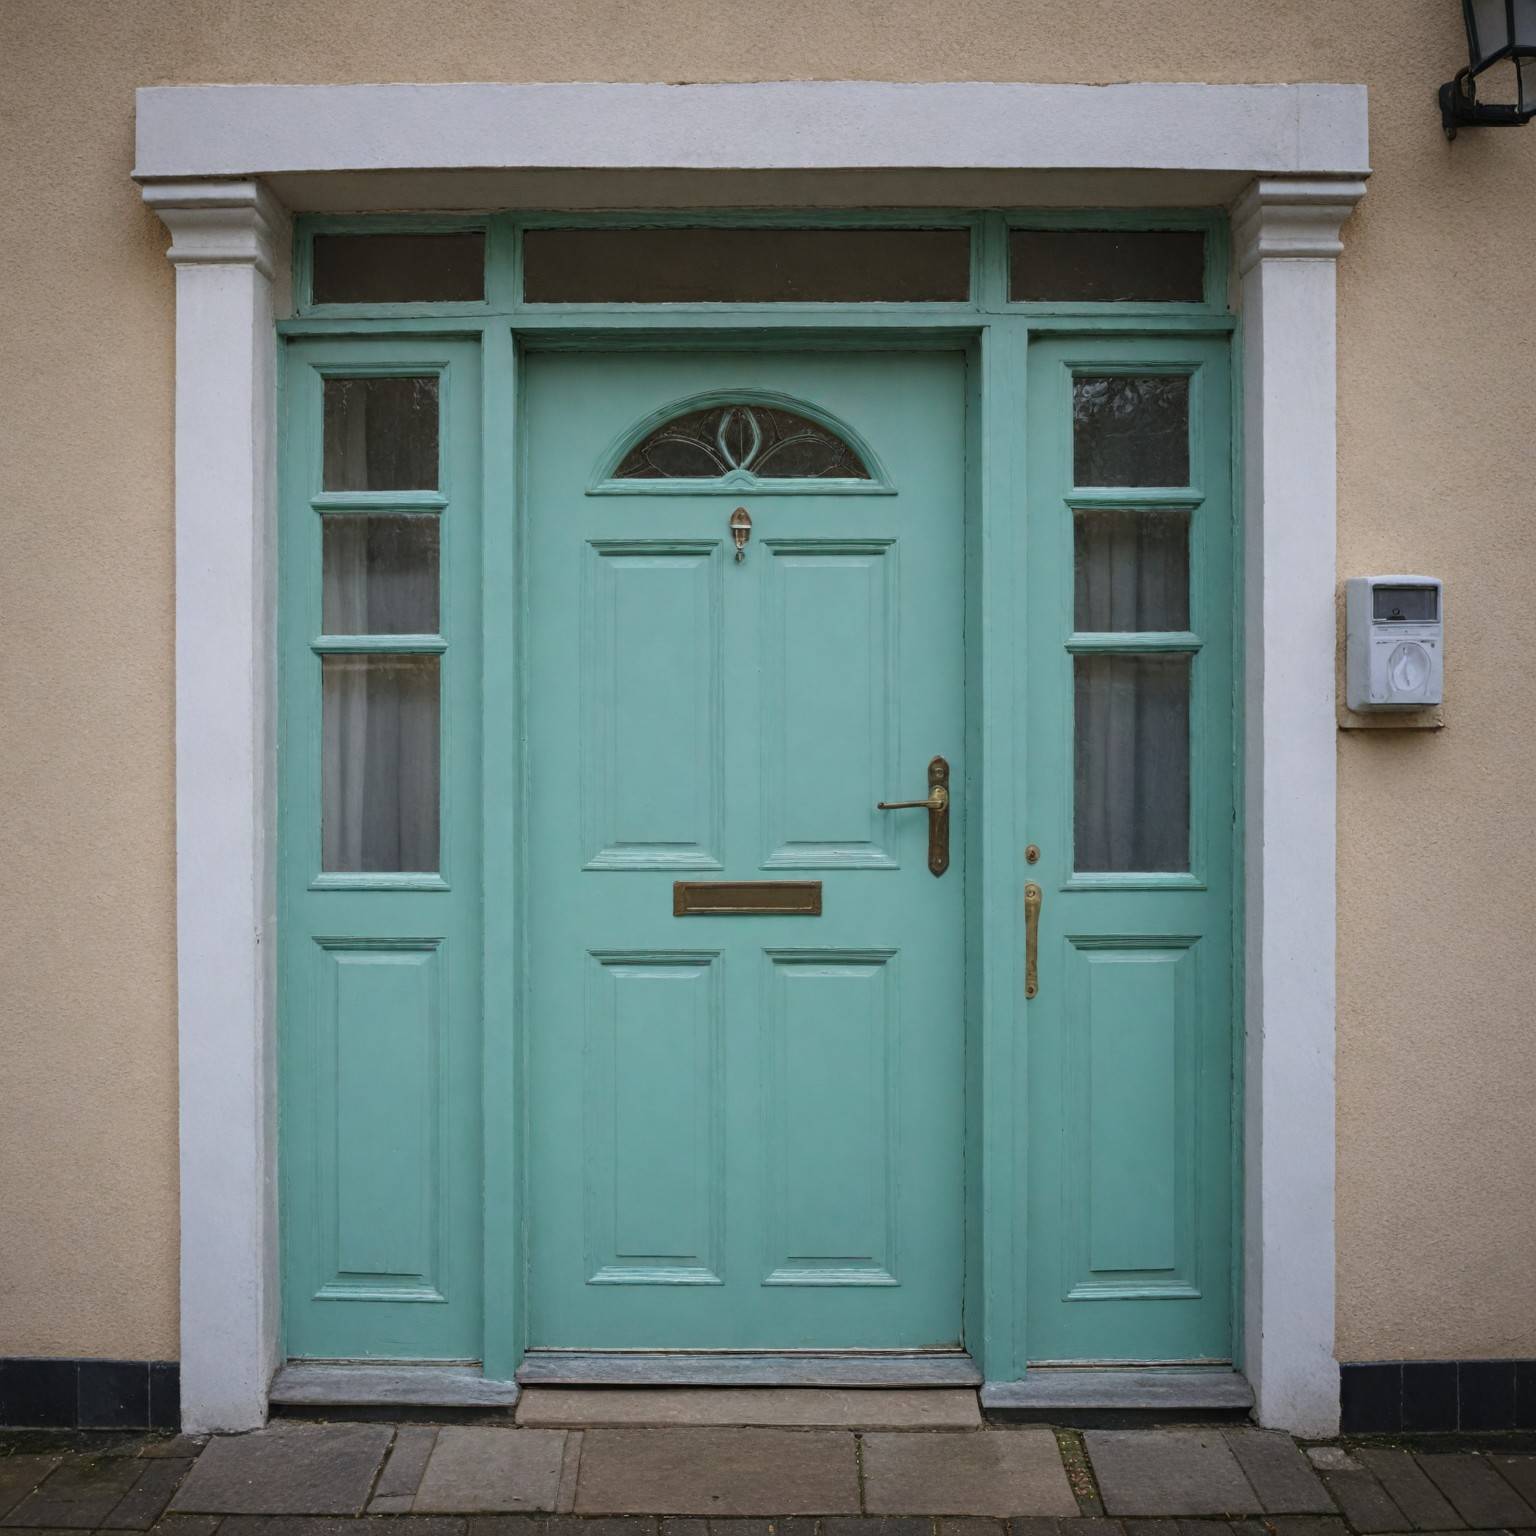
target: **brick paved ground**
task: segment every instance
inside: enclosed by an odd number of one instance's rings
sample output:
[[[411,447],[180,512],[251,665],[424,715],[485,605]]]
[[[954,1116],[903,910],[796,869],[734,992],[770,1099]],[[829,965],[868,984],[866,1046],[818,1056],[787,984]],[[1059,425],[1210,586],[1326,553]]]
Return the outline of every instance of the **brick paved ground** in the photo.
[[[1299,1447],[1283,1434],[1215,1426],[1075,1432],[1037,1426],[891,1430],[611,1424],[588,1428],[279,1421],[262,1432],[213,1438],[0,1430],[0,1536],[96,1531],[174,1536],[1352,1536],[1503,1530],[1536,1536],[1536,1439],[1528,1435],[1466,1442],[1365,1442]]]

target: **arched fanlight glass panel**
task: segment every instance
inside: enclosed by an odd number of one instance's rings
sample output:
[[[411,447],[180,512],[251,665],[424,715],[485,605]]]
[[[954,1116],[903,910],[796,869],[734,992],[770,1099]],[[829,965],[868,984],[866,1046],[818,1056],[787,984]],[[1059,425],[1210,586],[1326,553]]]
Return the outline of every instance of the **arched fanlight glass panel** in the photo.
[[[688,404],[631,438],[596,488],[612,491],[639,490],[668,483],[671,488],[704,491],[719,489],[797,490],[835,482],[849,489],[873,490],[886,488],[868,450],[852,440],[852,435],[779,402],[739,398],[705,404]]]

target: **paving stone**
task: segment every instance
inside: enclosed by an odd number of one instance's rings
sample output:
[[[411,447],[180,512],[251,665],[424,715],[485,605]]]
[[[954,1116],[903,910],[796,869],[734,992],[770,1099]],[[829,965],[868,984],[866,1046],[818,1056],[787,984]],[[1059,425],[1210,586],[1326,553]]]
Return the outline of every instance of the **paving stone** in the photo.
[[[1422,1454],[1415,1459],[1470,1527],[1481,1528],[1536,1526],[1536,1512],[1485,1459],[1476,1454]]]
[[[465,1521],[461,1518],[428,1518],[406,1517],[380,1521],[368,1520],[361,1523],[348,1519],[284,1516],[238,1516],[225,1519],[219,1528],[218,1536],[228,1532],[232,1536],[465,1536]]]
[[[1263,1508],[1226,1441],[1217,1430],[1171,1429],[1167,1430],[1089,1430],[1084,1438],[1106,1511],[1112,1515],[1149,1516],[1188,1516],[1257,1513]]]
[[[554,1511],[559,1491],[562,1460],[567,1437],[564,1431],[491,1427],[446,1427],[440,1430],[414,1501],[416,1513]]]
[[[216,1437],[204,1450],[172,1501],[173,1511],[249,1515],[336,1515],[361,1513],[393,1434],[387,1425],[275,1423],[265,1429],[238,1436]]]
[[[1410,1528],[1411,1524],[1372,1473],[1357,1461],[1350,1469],[1322,1472],[1322,1481],[1354,1530],[1366,1536],[1381,1532],[1400,1531]]]
[[[1318,1470],[1333,1471],[1351,1471],[1359,1469],[1360,1464],[1343,1447],[1326,1445],[1309,1448],[1306,1453],[1308,1459]]]
[[[1318,1478],[1289,1435],[1280,1432],[1255,1429],[1227,1429],[1222,1434],[1266,1513],[1334,1515],[1336,1507]]]
[[[784,1519],[712,1519],[704,1522],[710,1536],[817,1536],[817,1521],[813,1518],[791,1517]],[[680,1519],[669,1519],[662,1522],[663,1536],[668,1536],[674,1528],[696,1523]]]
[[[1120,1522],[1096,1516],[1071,1519],[1065,1519],[1058,1523],[1060,1536],[1121,1536],[1122,1530]]]
[[[1357,1453],[1360,1461],[1378,1480],[1415,1529],[1440,1531],[1455,1529],[1464,1524],[1450,1504],[1425,1474],[1408,1452],[1400,1449],[1362,1448]]]
[[[206,1445],[210,1437],[206,1435],[177,1434],[166,1436],[153,1437],[146,1441],[139,1453],[141,1457],[150,1458],[164,1457],[178,1459],[194,1459]]]
[[[220,1524],[222,1517],[214,1515],[178,1515],[172,1514],[164,1517],[151,1528],[150,1536],[212,1536]]]
[[[1515,1489],[1529,1504],[1536,1506],[1536,1456],[1489,1455],[1488,1461]]]
[[[383,1470],[375,1487],[369,1507],[371,1513],[406,1513],[417,1490],[437,1439],[438,1429],[431,1426],[404,1426],[397,1431]]]
[[[1014,1515],[1076,1516],[1078,1510],[1052,1430],[1039,1425],[1018,1429],[954,1433],[876,1433],[863,1436],[863,1474],[866,1510],[873,1514],[917,1513],[1006,1517]]]
[[[193,1464],[190,1460],[158,1458],[145,1461],[142,1474],[129,1491],[101,1523],[104,1529],[147,1531],[159,1520],[177,1487]]]
[[[834,1517],[822,1521],[822,1536],[934,1536],[934,1521],[930,1518],[899,1516],[865,1516],[861,1517]]]
[[[702,1514],[723,1517],[858,1512],[859,1502],[854,1436],[841,1430],[670,1428],[600,1428],[585,1432],[575,1503],[576,1513],[615,1513]]]
[[[863,1429],[980,1428],[982,1423],[976,1392],[968,1390],[885,1390],[786,1388],[638,1389],[552,1388],[530,1387],[521,1394],[515,1415],[520,1425],[550,1427],[602,1426],[815,1427]]]
[[[1279,1516],[1271,1519],[1268,1523],[1275,1536],[1348,1536],[1344,1521],[1337,1517],[1326,1518],[1299,1516]]]
[[[1022,1517],[1012,1519],[1009,1523],[1013,1536],[1058,1536],[1059,1521],[1044,1517]]]
[[[1001,1520],[976,1517],[945,1517],[939,1521],[939,1530],[942,1536],[1005,1536],[1004,1524]]]
[[[87,1529],[98,1527],[142,1473],[145,1464],[131,1458],[82,1458],[64,1460],[34,1491],[16,1503],[1,1523],[7,1527],[40,1527]]]
[[[538,1515],[500,1515],[496,1516],[473,1516],[468,1521],[467,1536],[545,1536],[548,1521],[546,1517]]]
[[[672,1517],[660,1521],[660,1536],[709,1536],[709,1520],[698,1517]],[[770,1522],[736,1522],[722,1521],[722,1528],[728,1529],[738,1524],[751,1528],[754,1536],[768,1529]]]
[[[654,1517],[612,1517],[593,1519],[578,1519],[568,1515],[551,1518],[546,1525],[547,1536],[654,1536],[658,1523]]]
[[[1125,1536],[1181,1536],[1180,1523],[1171,1519],[1131,1519],[1124,1522]],[[1191,1527],[1197,1532],[1201,1528]]]
[[[57,1467],[61,1458],[56,1455],[23,1454],[0,1458],[0,1517],[4,1516],[42,1483]]]

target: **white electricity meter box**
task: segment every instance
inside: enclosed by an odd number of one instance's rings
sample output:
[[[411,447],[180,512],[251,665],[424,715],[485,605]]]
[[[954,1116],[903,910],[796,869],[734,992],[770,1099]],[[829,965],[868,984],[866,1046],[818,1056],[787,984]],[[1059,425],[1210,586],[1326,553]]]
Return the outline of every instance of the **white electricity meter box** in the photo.
[[[1346,697],[1350,711],[1421,710],[1443,703],[1444,618],[1442,583],[1437,578],[1411,575],[1384,575],[1353,578],[1346,581]]]

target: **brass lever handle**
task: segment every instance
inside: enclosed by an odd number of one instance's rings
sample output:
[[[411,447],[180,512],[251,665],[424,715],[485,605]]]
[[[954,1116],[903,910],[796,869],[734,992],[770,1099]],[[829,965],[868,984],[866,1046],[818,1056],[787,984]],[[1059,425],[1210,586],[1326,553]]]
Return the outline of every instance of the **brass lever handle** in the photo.
[[[1024,889],[1025,936],[1025,983],[1024,990],[1026,999],[1033,999],[1038,993],[1038,945],[1039,919],[1043,898],[1042,886],[1034,882],[1026,882]]]
[[[949,764],[941,755],[931,759],[928,770],[929,793],[927,799],[904,802],[878,802],[876,808],[882,810],[925,808],[929,814],[929,844],[928,865],[934,877],[943,876],[949,865],[949,821],[950,817]]]

